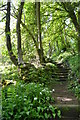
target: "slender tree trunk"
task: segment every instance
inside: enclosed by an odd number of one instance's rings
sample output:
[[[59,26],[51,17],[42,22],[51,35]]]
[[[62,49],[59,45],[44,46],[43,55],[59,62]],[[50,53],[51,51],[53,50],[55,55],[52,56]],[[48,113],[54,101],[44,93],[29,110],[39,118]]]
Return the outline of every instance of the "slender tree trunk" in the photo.
[[[66,47],[65,40],[64,35],[63,37],[63,33],[61,33],[61,40],[62,46]]]
[[[19,64],[23,63],[23,58],[21,44],[21,31],[20,26],[21,22],[22,12],[24,4],[24,2],[20,2],[22,3],[20,4],[18,14],[16,27],[17,37],[17,43],[18,57],[18,62]]]
[[[80,74],[80,10],[79,8],[78,15],[78,22],[79,26],[78,33],[78,66],[79,64],[78,69]]]
[[[58,52],[59,52],[59,47],[58,40],[56,40],[56,44]]]
[[[51,42],[49,42],[49,59],[52,55],[52,49],[53,49],[51,45]]]
[[[10,30],[10,2],[7,2],[7,7],[6,20],[5,32],[6,34],[6,43],[9,55],[11,60],[14,64],[15,65],[17,66],[18,64],[18,59],[17,61],[15,54],[14,56],[12,49],[11,40],[10,33],[11,35]]]
[[[45,61],[44,56],[42,43],[41,36],[41,28],[40,15],[40,2],[36,2],[36,12],[37,20],[37,24],[38,36],[38,40],[37,38],[38,42],[38,53],[40,61],[40,63],[46,62]]]

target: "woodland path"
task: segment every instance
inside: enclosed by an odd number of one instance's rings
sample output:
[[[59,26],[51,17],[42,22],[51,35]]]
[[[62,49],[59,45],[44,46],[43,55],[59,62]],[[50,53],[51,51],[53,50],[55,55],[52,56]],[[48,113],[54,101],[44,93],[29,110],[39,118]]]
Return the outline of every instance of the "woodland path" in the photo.
[[[53,84],[53,87],[55,91],[52,93],[53,98],[55,98],[55,106],[59,108],[61,110],[62,118],[59,120],[80,120],[79,116],[80,118],[80,107],[79,102],[75,96],[74,97],[74,93],[70,92],[68,89],[68,82],[64,81],[65,82],[58,82],[57,84]]]
[[[51,83],[51,88],[53,89],[53,93],[52,94],[53,98],[55,98],[55,106],[59,108],[61,110],[62,118],[60,120],[80,120],[80,103],[74,95],[74,93],[70,92],[68,89],[68,76],[67,72],[68,74],[68,69],[63,67],[63,66],[62,64],[58,64],[58,67],[59,69],[56,74],[60,75],[59,76],[59,78],[56,83]],[[59,119],[60,118],[56,119],[57,120],[59,120]]]

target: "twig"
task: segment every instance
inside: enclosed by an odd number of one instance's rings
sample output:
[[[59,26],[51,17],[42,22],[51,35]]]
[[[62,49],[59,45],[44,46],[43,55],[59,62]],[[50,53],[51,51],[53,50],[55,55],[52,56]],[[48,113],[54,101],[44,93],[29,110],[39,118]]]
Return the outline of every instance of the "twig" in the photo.
[[[4,34],[6,32],[4,31],[0,33],[0,35]]]

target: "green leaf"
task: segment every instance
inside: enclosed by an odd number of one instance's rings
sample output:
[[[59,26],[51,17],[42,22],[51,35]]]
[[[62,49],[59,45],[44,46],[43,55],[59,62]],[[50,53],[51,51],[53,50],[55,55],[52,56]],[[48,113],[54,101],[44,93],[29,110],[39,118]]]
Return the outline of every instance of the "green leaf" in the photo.
[[[61,119],[61,111],[59,109],[57,114]]]
[[[45,114],[44,114],[46,119],[48,119],[48,116],[46,112]]]
[[[39,107],[37,107],[37,108],[37,109],[39,113],[41,108]]]
[[[6,32],[6,35],[10,35],[11,33],[10,32]]]
[[[27,114],[28,116],[30,112],[29,111],[25,113]]]

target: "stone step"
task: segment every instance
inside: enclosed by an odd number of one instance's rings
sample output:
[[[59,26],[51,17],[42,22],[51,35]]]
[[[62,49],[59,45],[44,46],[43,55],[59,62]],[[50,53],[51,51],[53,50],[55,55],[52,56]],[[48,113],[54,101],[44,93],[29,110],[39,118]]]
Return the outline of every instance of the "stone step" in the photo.
[[[62,117],[59,119],[56,120],[80,120],[80,118],[68,117]]]
[[[59,71],[65,72],[64,71],[68,72],[70,70],[62,68],[58,68],[58,72]]]
[[[69,78],[66,76],[61,76],[55,77],[57,76],[52,76],[52,78],[56,78],[56,80],[62,80],[60,79],[64,80],[65,78],[65,80]]]
[[[59,79],[67,79],[67,77],[65,76],[59,76]]]
[[[70,68],[62,66],[58,66],[56,67],[60,70],[64,70],[69,71],[70,69]]]
[[[69,70],[69,67],[63,65],[63,64],[61,65],[57,65],[58,69],[60,67],[64,68],[68,68]]]
[[[67,74],[68,76],[68,72],[64,71],[57,71],[53,74]]]
[[[60,104],[58,105],[58,104],[54,106],[57,107],[61,110],[61,118],[59,119],[59,118],[55,120],[79,120],[80,120],[80,105],[76,104],[78,105],[67,105],[63,104],[65,105]]]
[[[64,70],[57,70],[56,73],[68,73],[68,71]]]
[[[56,73],[68,73],[68,70],[64,70],[60,69],[62,70],[58,69],[60,70],[56,71]]]
[[[56,74],[52,75],[52,78],[56,77],[58,78],[62,77],[60,78],[68,78],[68,75],[64,74],[66,75],[62,74]]]
[[[68,69],[70,68],[63,65],[57,65],[58,68],[67,68],[65,69],[69,68]]]
[[[55,74],[51,76],[53,77],[57,77],[57,78],[61,77],[68,78],[68,75],[64,74]]]
[[[57,66],[62,66],[69,67],[66,65],[64,65],[64,63],[56,63]]]
[[[67,77],[66,79],[64,78],[59,79],[61,78],[59,78],[55,80],[58,82],[65,81],[67,81]]]
[[[55,75],[63,75],[61,76],[65,75],[63,76],[68,76],[68,73],[65,73],[60,72],[52,74]]]

